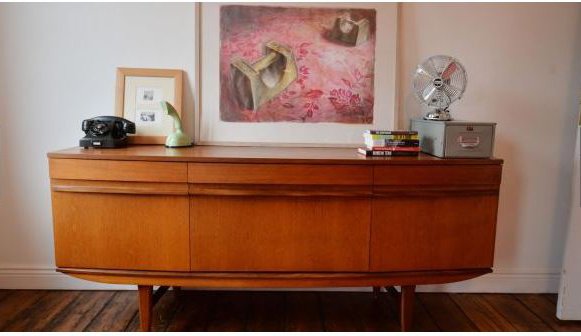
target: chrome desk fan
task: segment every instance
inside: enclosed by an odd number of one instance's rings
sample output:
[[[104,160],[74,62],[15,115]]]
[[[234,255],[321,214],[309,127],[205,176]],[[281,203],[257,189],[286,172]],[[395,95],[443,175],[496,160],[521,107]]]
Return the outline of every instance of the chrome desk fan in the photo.
[[[462,64],[452,57],[444,55],[438,55],[427,58],[425,61],[418,65],[413,80],[413,88],[418,99],[430,109],[423,119],[432,120],[452,120],[448,108],[453,102],[461,98],[466,88],[467,81],[466,72]]]

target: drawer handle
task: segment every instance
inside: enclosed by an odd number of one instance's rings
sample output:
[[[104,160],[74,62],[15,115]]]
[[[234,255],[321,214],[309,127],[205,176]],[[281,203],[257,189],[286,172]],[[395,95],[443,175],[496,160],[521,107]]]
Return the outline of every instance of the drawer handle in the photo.
[[[478,136],[469,136],[467,137],[460,135],[457,139],[458,144],[463,148],[470,149],[478,147],[480,143],[480,137]]]

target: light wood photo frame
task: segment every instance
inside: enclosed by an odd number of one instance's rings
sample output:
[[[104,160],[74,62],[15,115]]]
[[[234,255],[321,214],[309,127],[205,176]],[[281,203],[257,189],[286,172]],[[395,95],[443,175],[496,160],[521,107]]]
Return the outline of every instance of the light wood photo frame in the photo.
[[[164,144],[166,137],[173,129],[172,119],[163,112],[159,101],[164,100],[169,102],[175,107],[178,114],[182,119],[182,88],[183,74],[182,70],[166,69],[122,68],[117,68],[116,101],[115,115],[136,123],[136,134],[129,137],[129,144]]]

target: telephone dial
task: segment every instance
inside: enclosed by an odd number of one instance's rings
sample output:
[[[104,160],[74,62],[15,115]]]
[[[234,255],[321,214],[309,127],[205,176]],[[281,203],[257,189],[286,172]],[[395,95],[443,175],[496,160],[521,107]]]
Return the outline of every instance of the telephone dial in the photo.
[[[125,147],[128,142],[127,134],[135,134],[136,129],[134,123],[123,118],[111,116],[102,116],[82,121],[82,131],[84,131],[86,135],[80,141],[80,146],[86,148],[92,147],[107,148],[114,148]]]

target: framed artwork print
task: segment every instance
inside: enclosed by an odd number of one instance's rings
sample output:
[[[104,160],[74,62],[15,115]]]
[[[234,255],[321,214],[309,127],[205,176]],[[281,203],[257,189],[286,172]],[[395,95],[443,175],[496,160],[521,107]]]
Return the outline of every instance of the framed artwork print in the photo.
[[[303,3],[251,4],[203,3],[198,7],[199,36],[198,49],[200,82],[199,89],[198,144],[233,144],[335,146],[356,146],[362,143],[362,132],[366,129],[393,129],[395,119],[397,4],[343,3],[307,4]]]
[[[117,68],[116,100],[116,115],[136,123],[136,134],[129,137],[129,142],[135,144],[164,144],[166,136],[173,131],[173,120],[163,112],[160,101],[164,100],[170,102],[176,109],[181,119],[182,107],[182,70],[158,69],[126,68]]]

